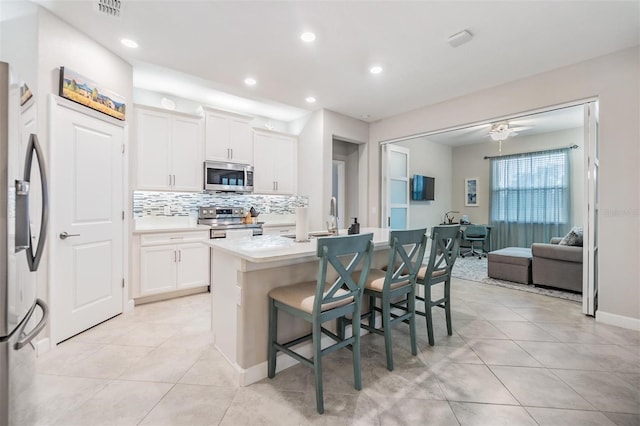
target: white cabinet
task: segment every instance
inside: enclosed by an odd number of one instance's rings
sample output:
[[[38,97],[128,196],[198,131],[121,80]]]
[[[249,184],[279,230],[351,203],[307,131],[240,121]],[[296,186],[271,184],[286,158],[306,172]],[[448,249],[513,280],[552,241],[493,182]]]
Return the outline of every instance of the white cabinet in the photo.
[[[205,110],[205,156],[207,161],[221,161],[248,164],[253,164],[253,135],[250,123],[252,118],[214,110]]]
[[[296,158],[297,141],[296,137],[289,135],[281,134],[273,132],[260,131],[254,131],[254,192],[266,194],[295,194],[296,187],[297,156]]]
[[[209,238],[209,231],[195,231],[191,232],[151,234],[142,235],[139,242],[140,246],[140,269],[139,288],[135,295],[140,297],[190,288],[209,286],[209,248],[200,242]]]
[[[172,113],[145,107],[136,107],[136,115],[137,179],[135,188],[143,190],[202,191],[203,187],[203,165],[204,143],[203,120],[199,117],[176,113]]]

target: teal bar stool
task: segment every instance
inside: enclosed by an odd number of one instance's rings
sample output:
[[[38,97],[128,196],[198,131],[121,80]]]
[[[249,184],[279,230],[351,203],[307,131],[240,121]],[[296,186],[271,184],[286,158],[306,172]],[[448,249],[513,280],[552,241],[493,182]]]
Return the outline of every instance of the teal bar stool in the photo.
[[[439,307],[445,310],[447,329],[448,335],[452,336],[452,328],[450,304],[450,293],[451,275],[453,267],[459,251],[460,241],[460,225],[448,225],[446,226],[436,226],[432,228],[431,237],[432,241],[428,264],[419,270],[416,284],[424,286],[424,298],[416,295],[416,299],[423,301],[425,306],[425,311],[422,312],[416,309],[416,314],[421,315],[426,317],[426,321],[429,345],[434,346],[434,339],[432,313],[432,307]],[[433,286],[444,282],[444,294],[443,298],[436,300],[432,300],[431,290]]]
[[[341,348],[348,347],[352,350],[355,389],[361,390],[360,334],[356,333],[347,339],[340,337],[322,326],[323,323],[349,315],[356,319],[353,324],[359,329],[362,293],[371,263],[373,250],[372,233],[367,234],[324,238],[317,239],[317,255],[320,259],[317,280],[276,288],[269,293],[268,378],[274,378],[276,370],[276,356],[278,351],[283,352],[315,370],[315,378],[317,410],[321,415],[324,411],[321,357]],[[312,323],[312,333],[285,343],[277,343],[277,319],[279,310]],[[313,359],[308,359],[290,348],[307,340],[313,340]],[[321,344],[322,333],[333,339],[336,343],[322,350]],[[363,271],[358,279],[352,278],[359,268]],[[327,276],[334,276],[337,272],[337,278],[332,282],[327,281]]]
[[[389,240],[391,245],[387,266],[382,269],[370,269],[365,285],[364,296],[369,298],[369,310],[361,316],[360,327],[377,334],[384,335],[387,366],[388,371],[394,370],[391,329],[393,325],[399,322],[405,322],[409,324],[411,351],[413,355],[417,355],[415,316],[415,290],[417,275],[422,263],[427,243],[426,228],[413,230],[391,231]],[[376,312],[380,312],[382,320],[380,328],[376,327]],[[348,319],[342,321],[340,329],[342,334]],[[380,308],[375,304],[379,298]],[[368,320],[368,324],[363,323],[364,318]],[[352,330],[357,330],[355,323]]]

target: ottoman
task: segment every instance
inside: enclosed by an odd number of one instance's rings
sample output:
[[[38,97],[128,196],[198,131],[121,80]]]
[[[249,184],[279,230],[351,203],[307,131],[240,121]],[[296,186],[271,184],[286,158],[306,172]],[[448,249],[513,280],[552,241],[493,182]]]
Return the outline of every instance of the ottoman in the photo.
[[[508,247],[494,251],[489,252],[487,256],[488,260],[488,277],[527,284],[532,284],[532,274],[531,269],[532,253],[530,248]]]

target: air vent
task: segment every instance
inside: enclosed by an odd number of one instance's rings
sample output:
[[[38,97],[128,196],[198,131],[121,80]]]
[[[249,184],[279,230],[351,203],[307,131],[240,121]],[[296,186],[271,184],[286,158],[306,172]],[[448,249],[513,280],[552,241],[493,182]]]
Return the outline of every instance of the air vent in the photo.
[[[101,13],[114,17],[119,18],[121,13],[122,0],[98,0],[96,4],[96,10]]]

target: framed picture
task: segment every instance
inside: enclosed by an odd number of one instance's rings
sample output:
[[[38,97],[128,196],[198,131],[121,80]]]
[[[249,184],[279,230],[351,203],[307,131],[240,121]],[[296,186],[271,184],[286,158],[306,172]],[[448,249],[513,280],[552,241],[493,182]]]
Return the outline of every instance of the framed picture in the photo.
[[[474,178],[465,178],[465,206],[478,206],[478,177]]]
[[[64,67],[60,67],[59,95],[63,97],[123,121],[125,120],[126,110],[125,99],[121,96],[116,94],[81,75],[76,72]]]

